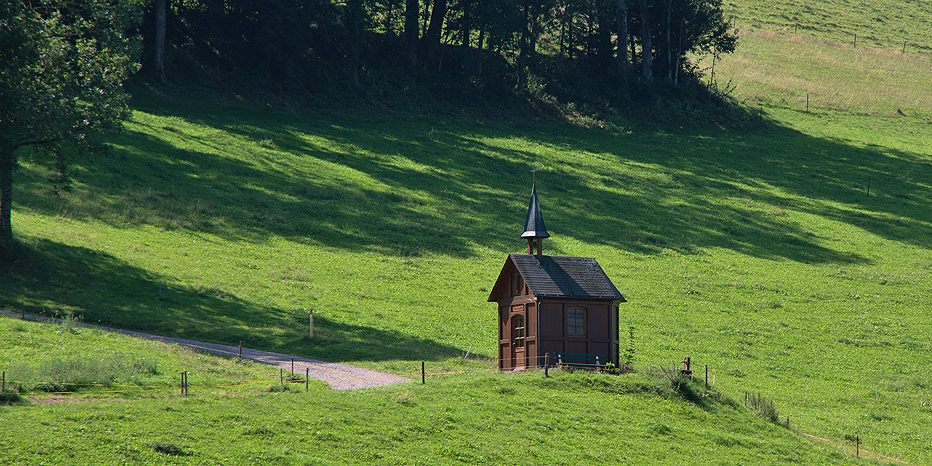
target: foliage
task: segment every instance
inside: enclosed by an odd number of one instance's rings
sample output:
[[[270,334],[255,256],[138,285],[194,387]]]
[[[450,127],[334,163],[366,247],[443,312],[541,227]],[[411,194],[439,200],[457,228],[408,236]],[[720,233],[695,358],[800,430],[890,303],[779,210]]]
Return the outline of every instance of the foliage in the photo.
[[[512,100],[526,91],[528,73],[536,73],[542,59],[560,62],[560,66],[581,67],[586,79],[618,86],[616,59],[628,59],[611,42],[617,32],[616,3],[603,0],[550,0],[519,2],[500,0],[480,2],[462,0],[450,3],[442,30],[427,21],[444,3],[414,2],[423,23],[414,36],[419,37],[420,60],[410,61],[410,40],[401,35],[408,2],[375,0],[342,2],[281,0],[259,3],[249,0],[173,1],[169,21],[169,73],[177,81],[211,81],[222,75],[224,80],[259,86],[274,93],[311,94],[351,101],[363,94],[379,100],[380,88],[395,81],[402,81],[395,90],[426,87],[434,99],[457,99],[450,87],[476,86],[493,90],[507,83]],[[672,60],[656,60],[656,73],[669,73],[668,83],[673,83],[672,66],[683,71],[676,78],[682,84],[702,74],[687,58],[693,55],[730,53],[735,49],[736,33],[724,18],[720,0],[678,0],[673,3],[653,1],[647,17],[656,46],[649,52]],[[148,56],[154,54],[154,4],[147,11],[147,25],[143,28]],[[638,9],[629,7],[632,41],[641,44]],[[508,60],[511,79],[504,80],[488,62]],[[564,81],[562,86],[572,86],[575,81]],[[462,102],[475,103],[469,96]]]
[[[750,409],[755,412],[763,418],[775,424],[779,423],[779,415],[773,401],[758,393],[747,393],[746,391],[744,399],[744,404]]]
[[[38,2],[14,1],[0,5],[0,136],[0,258],[9,258],[12,253],[11,209],[13,174],[21,148],[32,147],[34,157],[46,156],[56,166],[58,186],[68,185],[68,164],[75,156],[74,150],[88,150],[93,144],[98,133],[121,129],[120,122],[129,115],[127,99],[121,87],[124,79],[136,68],[130,57],[131,40],[124,34],[134,10],[124,2],[110,0],[48,1]]]

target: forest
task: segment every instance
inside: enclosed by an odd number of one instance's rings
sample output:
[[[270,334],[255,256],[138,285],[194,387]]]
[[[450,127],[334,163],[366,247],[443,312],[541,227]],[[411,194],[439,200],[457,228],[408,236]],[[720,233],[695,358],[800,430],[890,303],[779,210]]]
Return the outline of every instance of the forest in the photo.
[[[144,21],[139,27],[144,43],[143,74],[160,82],[211,79],[246,81],[272,91],[333,90],[370,95],[427,87],[432,98],[499,99],[505,94],[522,94],[547,89],[548,94],[594,101],[627,100],[630,87],[654,82],[671,88],[699,82],[705,71],[698,66],[699,57],[732,53],[737,45],[737,31],[723,13],[721,0],[434,0],[343,0],[273,0],[152,0],[144,4]]]

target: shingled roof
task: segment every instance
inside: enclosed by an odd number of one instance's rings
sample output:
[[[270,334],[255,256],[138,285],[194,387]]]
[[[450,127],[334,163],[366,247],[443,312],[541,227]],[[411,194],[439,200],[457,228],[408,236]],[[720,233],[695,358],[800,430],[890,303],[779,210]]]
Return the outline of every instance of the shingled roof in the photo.
[[[510,281],[506,275],[509,269],[508,262],[512,263],[517,271],[524,279],[534,296],[542,297],[585,299],[608,299],[626,301],[610,280],[594,258],[559,256],[541,256],[526,254],[510,254],[488,301],[496,301],[502,294],[502,286],[506,291]]]

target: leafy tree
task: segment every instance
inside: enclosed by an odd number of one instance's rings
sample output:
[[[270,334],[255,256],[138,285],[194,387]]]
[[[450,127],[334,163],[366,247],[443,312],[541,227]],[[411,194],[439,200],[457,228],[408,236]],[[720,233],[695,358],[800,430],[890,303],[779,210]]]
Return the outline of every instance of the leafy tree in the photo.
[[[121,123],[129,114],[126,97],[121,84],[137,67],[132,58],[134,41],[126,35],[127,26],[136,16],[135,8],[117,0],[15,0],[0,2],[0,259],[12,258],[14,246],[11,217],[12,210],[14,171],[26,148],[32,148],[35,158],[54,162],[62,181],[67,181],[67,163],[76,153],[93,148],[96,136],[123,128]]]

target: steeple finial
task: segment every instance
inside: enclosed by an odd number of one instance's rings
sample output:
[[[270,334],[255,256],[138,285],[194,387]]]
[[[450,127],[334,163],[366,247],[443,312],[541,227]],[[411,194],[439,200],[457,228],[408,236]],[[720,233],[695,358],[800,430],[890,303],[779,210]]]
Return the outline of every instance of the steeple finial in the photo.
[[[542,239],[550,236],[546,230],[536,190],[536,179],[535,179],[532,188],[530,203],[528,209],[525,231],[520,238],[528,238],[528,254],[532,254],[534,246],[536,243],[537,255],[542,255]],[[536,178],[536,169],[530,170]]]

